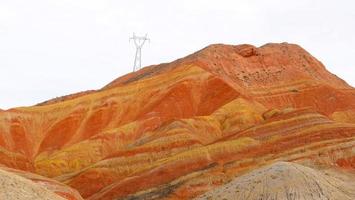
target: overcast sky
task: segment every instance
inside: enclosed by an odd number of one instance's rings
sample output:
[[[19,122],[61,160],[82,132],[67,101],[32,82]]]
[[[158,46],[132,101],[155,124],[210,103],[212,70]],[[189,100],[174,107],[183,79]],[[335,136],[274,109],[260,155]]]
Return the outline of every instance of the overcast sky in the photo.
[[[323,62],[328,69],[354,86],[355,80],[355,5],[352,0],[218,0],[140,0],[0,0],[0,108],[4,109],[17,106],[30,105],[55,97],[90,89],[98,89],[118,77],[131,71],[135,50],[133,44],[127,41],[134,31],[138,34],[148,34],[152,41],[143,47],[143,66],[171,61],[187,55],[212,43],[220,43],[235,44],[248,43],[259,46],[269,42],[287,42],[299,44]]]

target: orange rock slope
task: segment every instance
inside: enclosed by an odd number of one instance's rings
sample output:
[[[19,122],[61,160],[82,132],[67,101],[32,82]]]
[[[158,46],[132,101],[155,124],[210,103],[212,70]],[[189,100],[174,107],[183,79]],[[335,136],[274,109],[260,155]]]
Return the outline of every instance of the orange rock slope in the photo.
[[[8,167],[27,171],[57,180],[77,190],[83,198],[92,200],[109,199],[190,199],[230,181],[236,176],[264,165],[279,161],[306,163],[316,166],[340,168],[351,171],[355,171],[355,90],[345,82],[326,70],[322,64],[299,46],[292,44],[267,44],[258,48],[250,45],[212,45],[193,54],[170,63],[150,66],[118,78],[100,90],[83,92],[47,101],[36,106],[16,108],[0,112],[0,163]]]

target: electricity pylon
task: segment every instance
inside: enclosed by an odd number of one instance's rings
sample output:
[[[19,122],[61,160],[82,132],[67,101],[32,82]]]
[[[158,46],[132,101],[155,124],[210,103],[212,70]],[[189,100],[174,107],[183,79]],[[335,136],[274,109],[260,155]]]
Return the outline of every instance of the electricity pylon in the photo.
[[[136,47],[136,51],[134,63],[133,71],[136,71],[140,69],[141,67],[141,58],[142,56],[141,51],[144,44],[146,40],[151,41],[149,40],[151,39],[147,38],[147,34],[144,36],[136,36],[134,32],[133,35],[129,40],[129,41],[133,40]]]

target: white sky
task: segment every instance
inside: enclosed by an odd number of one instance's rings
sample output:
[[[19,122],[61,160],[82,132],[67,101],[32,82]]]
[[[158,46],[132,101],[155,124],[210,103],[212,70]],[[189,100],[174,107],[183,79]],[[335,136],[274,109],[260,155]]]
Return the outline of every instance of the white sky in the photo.
[[[350,0],[194,0],[90,0],[0,0],[0,108],[4,109],[17,106],[30,105],[55,97],[90,89],[98,89],[118,77],[131,71],[135,50],[133,44],[127,41],[134,31],[138,34],[148,34],[152,41],[143,47],[143,66],[171,61],[187,55],[212,43],[222,43],[235,44],[248,43],[259,46],[269,42],[287,42],[299,44],[323,62],[328,69],[354,86],[355,82],[355,1]]]

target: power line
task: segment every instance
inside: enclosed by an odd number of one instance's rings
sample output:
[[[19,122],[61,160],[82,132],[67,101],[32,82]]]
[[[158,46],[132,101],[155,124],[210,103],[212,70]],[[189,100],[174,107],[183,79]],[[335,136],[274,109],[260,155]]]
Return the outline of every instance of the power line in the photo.
[[[150,41],[149,37],[148,39],[147,37],[147,33],[145,36],[136,36],[134,32],[133,35],[129,40],[129,41],[133,40],[136,47],[136,51],[135,58],[134,62],[133,71],[137,71],[137,70],[141,69],[141,59],[142,55],[141,51],[144,44],[146,40]]]

